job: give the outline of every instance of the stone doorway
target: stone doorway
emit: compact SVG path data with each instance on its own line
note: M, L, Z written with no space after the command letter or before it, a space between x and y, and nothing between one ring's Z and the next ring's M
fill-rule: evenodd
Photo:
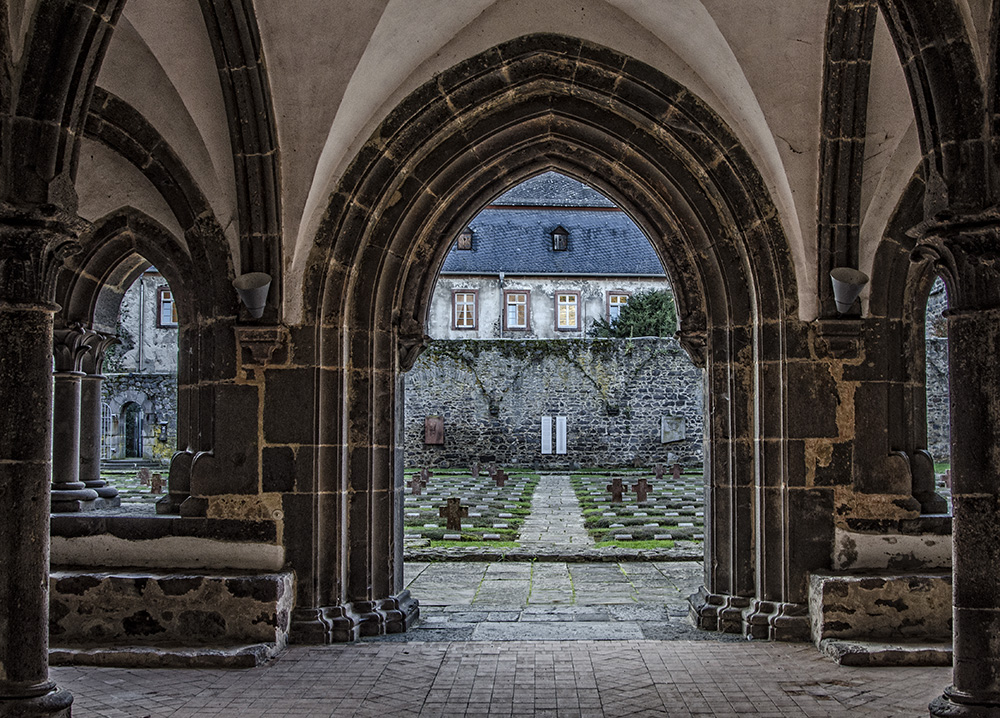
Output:
M134 402L129 402L122 408L120 424L123 428L122 437L124 458L143 458L143 415L142 408Z

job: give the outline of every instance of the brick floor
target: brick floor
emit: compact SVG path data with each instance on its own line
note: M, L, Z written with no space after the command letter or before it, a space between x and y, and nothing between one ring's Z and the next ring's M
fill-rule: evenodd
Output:
M644 716L926 716L926 705L950 680L949 668L862 669L839 667L805 644L663 641L483 642L469 641L441 643L371 643L324 647L294 647L267 666L245 670L201 670L53 668L53 679L76 695L75 718L166 717L267 718L285 716L336 717L439 716L443 718L512 716L607 717Z

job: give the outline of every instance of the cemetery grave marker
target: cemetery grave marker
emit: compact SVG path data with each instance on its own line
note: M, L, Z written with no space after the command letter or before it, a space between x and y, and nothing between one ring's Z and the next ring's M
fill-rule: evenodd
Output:
M476 479L478 479L480 472L480 463L477 461L472 464L471 471L471 476Z
M144 467L137 472L137 478L139 479L140 485L145 486L149 486L151 478L150 470L148 468Z
M150 479L151 493L154 494L160 494L164 485L164 482L161 475L157 473L152 475Z
M497 487L504 487L507 479L509 478L507 474L500 468L493 476L495 482Z
M411 484L411 495L421 495L421 491L423 483L418 475L414 475L411 479L410 486Z
M449 530L461 530L461 519L469 514L468 508L461 506L461 499L456 497L447 498L447 505L439 508L439 516L447 520L446 528Z
M676 481L680 479L681 473L681 467L679 463L675 463L672 468L672 472L673 480Z
M611 492L612 496L612 503L621 503L623 499L622 498L623 493L627 492L627 487L623 485L622 478L620 477L614 477L611 484L606 487L607 491Z
M632 488L635 493L639 503L643 503L647 501L648 496L648 492L651 487L648 485L648 481L644 478L640 478L637 483L632 486Z
M662 479L665 470L663 464L657 463L654 467L654 473L657 480Z

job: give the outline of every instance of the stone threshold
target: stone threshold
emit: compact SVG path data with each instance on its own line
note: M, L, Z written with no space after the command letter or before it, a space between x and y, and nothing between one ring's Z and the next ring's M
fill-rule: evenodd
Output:
M260 643L244 645L221 647L121 646L108 647L51 646L49 650L49 664L55 666L80 665L102 667L137 668L251 668L263 665L283 651L285 647L274 643Z
M564 547L552 548L494 548L486 547L404 548L404 561L532 561L581 563L663 561L701 561L705 558L703 544L696 542L680 541L671 549L575 548Z

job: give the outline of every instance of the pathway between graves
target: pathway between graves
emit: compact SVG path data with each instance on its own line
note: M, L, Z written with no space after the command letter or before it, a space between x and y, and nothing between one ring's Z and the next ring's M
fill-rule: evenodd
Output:
M533 495L531 513L521 527L519 542L524 549L546 548L550 549L585 548L593 546L593 541L586 531L580 506L570 482L570 477L566 475L542 475Z

